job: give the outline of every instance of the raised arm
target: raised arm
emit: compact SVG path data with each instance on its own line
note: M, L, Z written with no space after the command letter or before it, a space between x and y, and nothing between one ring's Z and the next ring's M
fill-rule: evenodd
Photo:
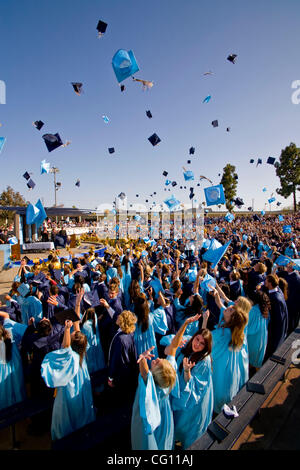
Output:
M191 323L192 323L198 320L201 316L201 314L200 314L195 315L195 316L187 318L180 328L175 336L172 341L170 345L168 345L165 349L165 353L166 355L175 356L176 352L182 341L183 336L187 326Z
M152 356L153 358L154 356L151 352L154 348L154 346L152 346L152 347L145 351L146 352L141 353L137 362L139 365L139 370L142 377L145 383L146 383L149 370L147 359L151 360Z
M66 320L65 323L64 338L63 336L62 348L66 348L70 347L71 343L71 339L70 330L73 325L72 321L70 320Z

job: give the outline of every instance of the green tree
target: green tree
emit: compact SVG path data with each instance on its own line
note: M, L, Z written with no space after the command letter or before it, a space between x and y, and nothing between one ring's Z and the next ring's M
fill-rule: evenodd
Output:
M233 208L233 204L230 202L235 198L236 194L237 182L238 175L237 175L235 166L231 165L232 164L227 164L223 169L223 176L222 174L221 184L223 185L225 197L226 199L226 207L230 212Z
M283 149L279 158L279 162L275 163L276 170L276 174L279 178L281 187L276 190L278 194L279 194L285 198L288 198L292 193L293 197L293 203L294 211L297 211L296 191L300 189L300 149L296 147L295 143L290 143L290 145Z
M13 188L9 186L7 186L6 190L3 191L0 196L0 206L26 206L28 203L20 193L13 190ZM14 220L14 213L8 211L0 210L0 219L1 223L7 222L10 223Z

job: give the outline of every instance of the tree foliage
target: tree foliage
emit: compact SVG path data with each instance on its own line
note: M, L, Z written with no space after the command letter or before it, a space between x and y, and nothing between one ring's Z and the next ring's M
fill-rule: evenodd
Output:
M235 198L236 194L237 182L238 175L237 175L235 166L231 165L232 164L227 164L223 169L223 173L221 181L222 186L223 185L225 197L226 199L226 207L230 212L233 208L233 204L230 202Z
M279 162L275 163L276 170L276 174L279 178L281 187L276 190L278 194L279 194L285 198L288 198L292 193L293 197L294 207L295 212L297 207L296 196L296 190L300 190L300 149L296 147L295 143L290 143L290 145L283 149L279 158Z
M26 206L28 203L20 193L13 190L13 188L9 186L7 186L6 190L3 191L0 196L0 206ZM14 214L11 212L5 211L1 211L0 209L0 220L2 224L7 219L8 223L12 222L14 218Z

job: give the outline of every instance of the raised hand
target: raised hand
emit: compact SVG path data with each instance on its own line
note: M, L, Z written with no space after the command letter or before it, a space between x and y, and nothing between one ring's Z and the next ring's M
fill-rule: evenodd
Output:
M199 319L201 316L201 314L198 314L192 317L187 318L185 321L186 324L189 324L194 322L198 320L199 320Z
M146 359L152 360L150 359L153 357L155 357L155 355L150 353L154 348L154 346L152 346L152 347L148 349L144 352L140 354L138 359L137 362L138 364L141 360Z
M183 364L184 372L189 372L195 365L195 363L194 362L190 362L188 358L186 356L183 360Z

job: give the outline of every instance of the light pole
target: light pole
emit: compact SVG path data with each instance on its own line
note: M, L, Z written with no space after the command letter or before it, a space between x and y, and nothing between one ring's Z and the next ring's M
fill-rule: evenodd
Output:
M60 170L56 167L52 167L50 170L51 174L52 172L54 176L54 190L55 202L54 207L58 206L57 205L57 198L56 194L57 190L61 187L61 183L57 182L56 181L56 173L60 172L58 171Z

